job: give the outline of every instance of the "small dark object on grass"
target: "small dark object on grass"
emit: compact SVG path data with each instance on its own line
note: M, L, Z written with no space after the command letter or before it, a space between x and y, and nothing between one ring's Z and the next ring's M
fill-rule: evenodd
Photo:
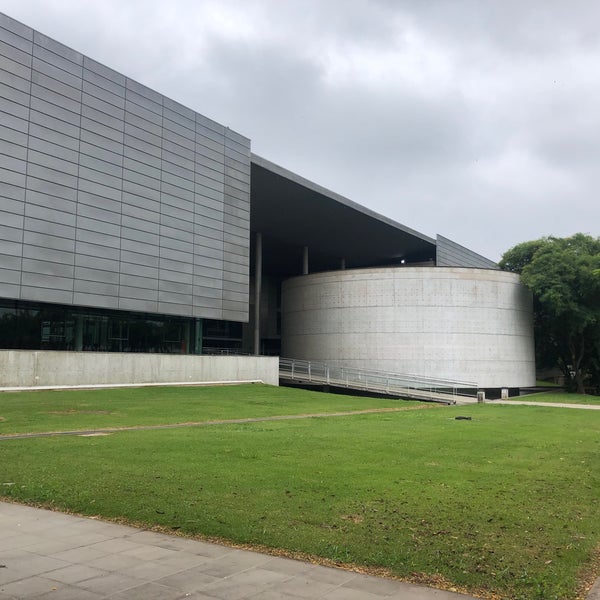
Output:
M472 417L470 416L457 416L456 415L455 420L472 420Z

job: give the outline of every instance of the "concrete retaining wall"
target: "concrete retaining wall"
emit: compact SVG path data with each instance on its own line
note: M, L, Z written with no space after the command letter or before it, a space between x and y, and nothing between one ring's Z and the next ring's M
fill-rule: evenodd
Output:
M278 357L183 355L125 353L64 352L56 351L0 350L0 387L24 387L61 386L191 382L217 382L259 380L272 385L278 385Z
M282 299L282 353L285 357L320 361L335 365L442 378L476 383L481 387L527 387L535 384L532 301L531 295L515 274L496 270L450 267L406 267L362 269L312 274L284 281Z

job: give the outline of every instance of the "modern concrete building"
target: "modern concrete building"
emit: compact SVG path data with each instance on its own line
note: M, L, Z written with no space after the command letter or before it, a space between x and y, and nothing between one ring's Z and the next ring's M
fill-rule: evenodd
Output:
M0 347L6 349L191 354L234 352L277 355L282 351L296 358L317 359L381 369L472 380L482 387L520 387L534 384L531 301L515 275L499 272L496 264L441 236L433 239L375 213L251 153L249 139L6 16L0 14Z
M533 368L530 330L532 326L530 297L515 274L496 270L458 267L389 267L319 273L287 280L283 288L284 355L294 357L307 357L335 366L344 366L432 376L452 381L473 382L487 388L518 387L531 384L529 378Z

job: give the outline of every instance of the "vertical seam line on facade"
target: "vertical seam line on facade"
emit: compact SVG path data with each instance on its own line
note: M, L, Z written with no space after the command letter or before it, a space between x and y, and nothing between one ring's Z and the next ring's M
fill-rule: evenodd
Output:
M80 182L81 158L81 146L82 124L83 102L83 87L85 63L85 58L81 53L81 74L79 112L79 116L77 160L76 204L75 211L75 224L73 246L73 287L71 300L71 304L74 305L75 301L75 297L74 285L76 278L76 260L78 243L79 217Z
M20 269L19 278L19 283L18 300L22 301L23 271L23 258L25 243L24 237L26 218L28 179L29 166L30 140L31 116L31 104L33 84L33 52L35 40L35 31L31 28L29 28L31 32L30 68L29 81L29 93L27 109L28 109L27 117L27 138L25 174L25 178L23 190L23 223L21 229Z

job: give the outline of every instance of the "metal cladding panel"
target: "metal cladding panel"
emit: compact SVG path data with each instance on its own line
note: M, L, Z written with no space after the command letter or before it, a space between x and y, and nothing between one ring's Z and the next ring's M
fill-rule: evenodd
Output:
M60 285L59 281L55 287L30 287L22 280L20 288L20 292L23 297L29 300L42 302L46 302L62 304L73 304L73 291L65 290L60 289Z
M225 133L225 160L227 165L224 180L224 250L225 266L223 274L223 307L229 316L241 313L247 314L249 304L248 291L244 284L249 272L249 265L238 264L238 257L249 257L249 219L250 207L249 196L250 188L246 178L250 171L249 167L250 153L250 141L227 129ZM231 176L235 173L236 177Z
M0 180L3 184L7 184L13 186L25 187L25 174L19 173L0 167Z
M198 305L194 304L194 315L198 317L213 319L220 319L225 317L225 316L221 307L213 308ZM240 319L234 319L237 320L242 320Z
M26 52L20 49L15 46L5 42L6 41L0 41L0 51L2 55L7 57L14 61L27 66L31 66L32 58L31 51L30 47Z
M225 308L223 312L223 318L227 320L236 321L247 321L248 308L244 309L237 311L238 310L229 309Z
M76 279L75 284L75 289L85 291L86 282L94 281L94 282L114 285L118 285L119 281L119 277L118 273L103 269L99 269L84 267L77 265L75 268L75 275ZM113 293L118 293L113 288Z
M248 276L247 260L238 260L249 255L249 206L250 140L0 13L0 297L220 319L247 320Z
M81 280L77 280L76 279L74 293L97 294L106 297L116 297L118 290L118 286L101 282Z
M8 144L21 147L25 149L27 148L27 137L26 133L20 132L13 129L6 128L2 128L0 131L0 139L3 145ZM10 101L5 102L4 99L0 98L0 104L1 102L4 109Z
M177 291L180 293L191 293L191 286L193 279L192 273L187 273L179 271L175 271L160 267L160 289L165 290ZM161 258L161 266L164 261Z
M158 302L155 300L148 300L132 298L120 297L118 303L118 308L123 310L147 312L152 313L158 313Z
M105 296L98 294L74 291L73 296L73 304L78 305L99 308L116 309L120 308L118 304L118 299L114 296Z
M112 82L117 84L122 87L125 85L126 77L107 67L85 56L84 57L84 66L90 74L94 74L100 76L105 81Z
M436 246L436 266L459 267L466 267L490 269L499 269L499 266L494 262L454 242L440 235L437 235Z
M35 259L23 258L22 263L22 269L24 273L26 272L65 278L69 279L73 279L74 273L74 268L73 264L67 264Z
M20 282L20 270L13 270L4 268L0 268L0 283L4 284L13 285L18 285Z
M116 109L124 109L125 105L125 101L124 94L121 93L118 87L114 85L106 87L103 85L104 81L88 71L84 69L82 90L84 98L94 98L101 102L109 105L113 105Z

